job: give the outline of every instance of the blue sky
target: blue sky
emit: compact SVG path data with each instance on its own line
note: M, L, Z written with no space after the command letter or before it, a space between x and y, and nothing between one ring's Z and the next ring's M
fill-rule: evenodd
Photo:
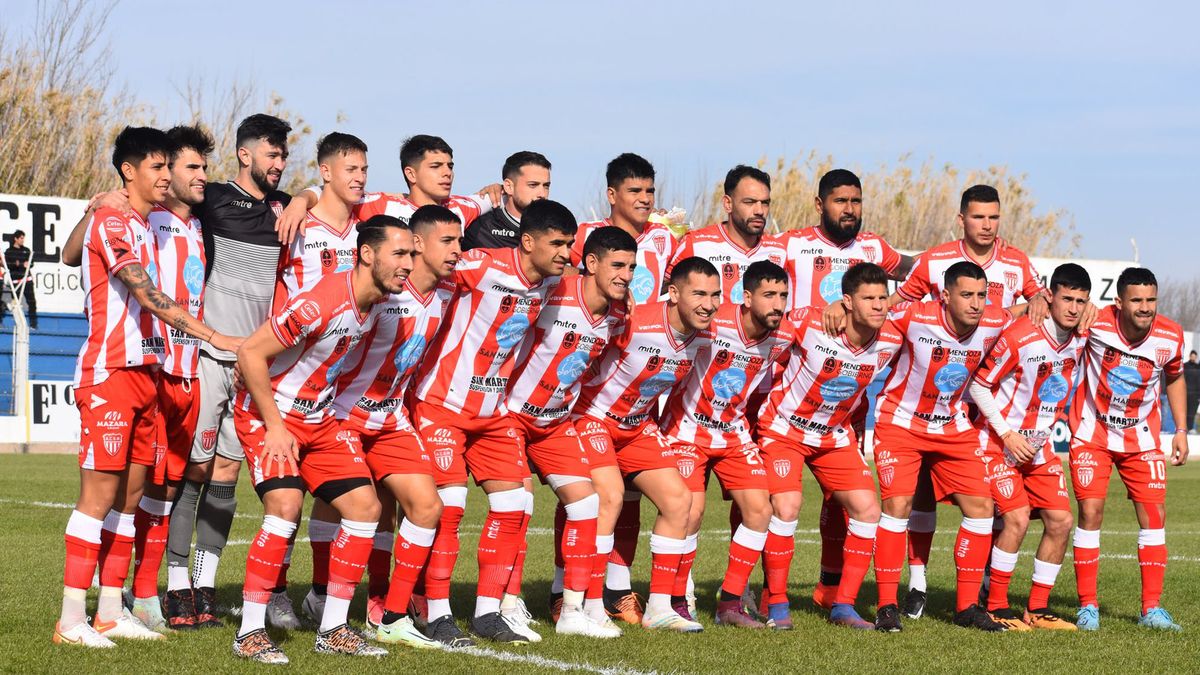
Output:
M359 134L372 148L370 188L400 191L403 184L396 153L400 140L413 133L437 133L454 145L460 192L496 180L503 158L516 149L538 149L554 162L553 196L576 208L596 201L605 162L620 151L636 151L652 160L666 181L665 194L680 202L734 164L814 149L852 167L871 167L906 153L966 168L1002 164L1026 174L1039 204L1072 212L1086 257L1131 258L1129 238L1136 234L1143 262L1168 276L1195 275L1197 219L1187 206L1200 172L1200 41L1193 36L1200 14L1197 3L888 3L528 2L361 3L257 2L158 3L124 0L113 13L109 33L116 78L147 101L176 102L176 89L196 75L213 82L253 79L264 92L277 91L321 133L334 129L339 110L347 119L339 128ZM32 22L32 7L5 5L7 28L18 31Z

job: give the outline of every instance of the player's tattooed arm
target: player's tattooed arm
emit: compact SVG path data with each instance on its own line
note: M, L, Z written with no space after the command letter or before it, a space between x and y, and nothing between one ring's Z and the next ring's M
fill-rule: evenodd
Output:
M115 275L129 290L141 306L149 311L161 321L192 337L203 340L224 351L237 351L244 339L223 335L196 318L157 288L141 264L133 263L119 270Z
M1186 379L1181 374L1167 381L1166 390L1169 405L1175 424L1176 430L1172 438L1172 448L1170 459L1172 464L1178 466L1186 463L1190 450L1188 442L1186 415L1187 405Z
M912 256L901 254L899 263L889 276L892 280L902 282L908 277L915 263L916 258Z
M242 385L249 394L264 424L265 429L264 444L261 450L264 475L270 475L272 466L276 466L279 477L283 477L285 468L289 468L294 472L298 470L298 453L295 438L289 433L276 403L271 386L268 364L271 358L283 352L286 348L276 336L269 319L247 338L238 351L237 366L241 374Z
M64 246L61 255L62 264L72 267L79 267L82 262L83 244L86 233L87 226L96 210L102 207L112 208L126 214L132 213L132 208L128 200L128 193L124 188L117 190L97 194L90 200L83 216L79 222L75 225Z

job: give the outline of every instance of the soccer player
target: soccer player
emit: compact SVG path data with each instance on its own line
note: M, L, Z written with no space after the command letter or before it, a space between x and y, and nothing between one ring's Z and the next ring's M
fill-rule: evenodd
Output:
M1152 271L1142 268L1128 268L1118 277L1116 303L1102 309L1090 329L1082 384L1077 387L1068 418L1073 435L1070 453L1070 466L1079 515L1072 545L1080 605L1076 626L1087 631L1099 629L1097 586L1100 534L1110 475L1115 465L1132 503L1139 524L1138 555L1142 588L1140 625L1156 629L1182 630L1160 603L1167 558L1165 531L1166 459L1160 439L1162 413L1160 399L1163 383L1175 424L1169 462L1177 467L1186 463L1189 452L1185 420L1186 389L1182 374L1182 331L1177 323L1157 313L1157 281Z
M1007 328L976 374L969 390L982 418L976 421L990 476L991 494L1004 525L991 551L988 609L993 619L1011 630L1048 629L1076 629L1048 610L1049 596L1061 566L1073 521L1061 460L1055 455L1050 440L1054 423L1066 409L1068 393L1079 371L1087 339L1075 331L1088 304L1091 285L1089 274L1080 266L1069 262L1056 268L1051 278L1050 317L1039 325L1024 316ZM1008 606L1008 588L1033 508L1038 510L1045 528L1035 556L1032 587L1026 613L1019 619Z
M788 297L786 272L770 261L758 261L745 268L743 302L721 305L713 319L713 345L706 358L696 364L686 379L670 396L660 423L677 451L694 457L696 465L686 481L693 494L688 534L698 534L703 516L706 486L710 470L714 471L740 511L742 520L733 534L716 614L718 624L762 629L765 625L747 614L740 598L764 547L772 513L767 474L745 417L747 399L764 378L771 378L776 364L787 355L793 339L794 328L784 319Z
M376 532L369 562L368 627L375 629L379 641L423 648L443 646L420 633L407 613L412 590L426 564L443 506L433 476L432 461L415 432L401 404L417 366L438 329L454 288L451 278L460 255L461 226L457 216L443 206L429 205L419 208L409 220L417 253L403 292L385 297L374 326L348 359L338 382L334 404L335 416L358 434L383 503L398 502L404 515L393 543L395 512L384 512ZM394 543L396 566L390 567Z
M888 275L884 268L872 263L858 263L839 275L848 317L845 329L833 338L824 333L820 306L797 309L788 317L795 329L794 342L782 376L775 384L759 419L756 434L767 471L773 512L763 555L768 587L764 595L769 625L780 630L791 628L786 591L789 570L795 546L794 535L802 499L801 465L808 465L829 500L850 516L837 571L839 576L830 618L833 623L863 629L875 627L859 617L853 606L862 582L870 567L874 540L880 513L872 475L858 451L858 432L851 423L862 406L868 384L897 356L903 339L892 325L887 324Z
M156 464L135 515L135 554L132 613L143 624L154 630L168 627L158 598L158 577L167 542L171 509L191 451L199 405L198 360L201 340L159 322L165 341L165 353L157 392L158 408L158 430ZM207 157L213 150L212 138L198 126L175 126L166 133L173 146L170 163L171 186L163 203L153 206L146 221L156 250L157 262L155 275L160 290L196 318L201 318L204 286L205 257L200 223L192 214L193 207L203 202L206 184ZM195 626L186 622L173 627L187 628Z
M845 316L841 279L852 266L865 262L880 265L892 280L903 281L913 266L913 259L898 252L876 234L862 231L862 212L863 200L861 182L855 174L845 169L834 169L821 176L814 204L821 220L817 226L780 233L775 239L785 250L785 269L789 274L791 311L810 306ZM835 501L825 500L820 515L821 557L819 579L812 596L818 606L830 609L839 585L848 525L845 510ZM859 441L859 453L864 452L865 425L869 407L865 396L858 399L860 405L852 414L849 424Z
M600 501L592 484L592 470L586 450L569 418L582 385L582 377L611 341L619 338L627 328L625 301L634 272L637 242L620 228L609 226L592 230L584 249L585 274L565 277L553 289L519 355L505 404L520 427L530 464L558 496L564 517L555 553L563 562L563 603L556 620L556 632L602 638L618 637L621 633L601 607L597 611L584 613L584 600L597 558L596 540Z
M611 207L610 218L581 224L571 253L573 266L583 269L583 249L590 232L605 226L619 227L637 241L637 264L630 287L630 300L636 305L656 299L664 286L666 266L672 258L676 242L668 227L648 221L655 207L655 169L649 161L633 153L622 153L606 166L607 199ZM638 596L633 594L629 571L635 556L640 530L640 492L626 488L616 466L593 467L592 479L601 500L597 539L607 545L608 536L616 535L606 576L604 603L610 615L632 624L641 623L642 609Z
M677 262L664 301L643 303L634 307L628 329L602 356L580 394L574 425L589 455L593 478L615 467L638 494L645 493L659 511L650 538L652 568L647 606L639 621L644 628L691 632L703 631L687 607L688 573L696 552L696 537L688 535L687 524L692 496L683 477L696 467L692 456L679 456L659 431L655 418L660 397L686 378L698 360L707 358L712 336L708 329L720 303L720 287L717 269L708 261L695 257ZM586 604L601 600L604 583L606 551L613 549L613 534L597 539L597 559ZM606 612L603 601L599 607L592 606L588 612ZM551 593L561 592L557 575Z
M964 514L955 545L957 580L956 624L988 631L1003 631L1006 627L994 621L976 602L989 552L994 505L987 482L977 431L971 426L962 395L972 375L1011 320L1010 312L988 303L987 277L983 269L971 262L959 261L945 271L941 301L913 303L892 321L905 338L901 353L879 399L874 451L882 498L882 514L876 535L875 570L879 596L876 629L893 633L902 629L896 595L905 553L907 524L922 464L928 462L936 499L951 498Z
M508 156L502 168L503 208L494 208L483 213L470 224L463 238L463 250L478 248L513 248L519 244L519 226L522 213L532 202L549 197L551 178L551 163L544 155L531 151L520 151Z
M263 525L251 543L243 589L242 622L233 646L234 655L265 663L288 663L286 655L276 646L265 630L265 615L302 508L305 490L329 504L342 516L339 531L330 548L328 596L325 601L315 645L316 652L382 657L387 651L371 645L346 623L349 604L369 558L380 510L357 432L334 419L333 403L335 382L349 354L373 326L387 294L400 292L413 266L414 243L407 223L383 215L359 224L357 260L351 270L324 275L310 290L299 293L248 338L237 356L245 388L235 400L235 425L248 454L251 475L264 509Z
M172 178L168 164L173 144L162 131L144 127L125 127L115 140L112 161L127 191L132 212L127 215L109 208L97 208L83 231L82 278L87 299L88 337L81 349L73 382L81 418L80 469L80 495L66 527L63 604L53 637L55 643L110 649L114 644L109 638L160 639L164 636L141 625L122 606L121 590L128 574L135 532L135 514L149 469L155 462L158 369L165 352L165 343L155 319L221 349L238 349L242 339L228 337L205 325L159 290L147 270L157 267L156 249L146 221L154 205L166 199ZM89 625L86 615L86 595L98 566L100 574L100 595L94 622Z
M503 403L520 345L534 323L569 259L569 248L578 225L568 209L555 201L539 199L526 209L521 220L521 243L516 249L477 249L465 253L457 268L455 288L443 324L418 369L410 395L412 415L425 448L434 455L435 477L444 506L426 572L427 636L452 648L472 643L455 625L449 602L450 578L458 556L458 531L465 507L467 471L488 495L489 509L478 551L479 573L473 630L481 637L520 645L533 639L514 631L500 614L500 607L531 511L531 496L522 485L529 477L522 438Z

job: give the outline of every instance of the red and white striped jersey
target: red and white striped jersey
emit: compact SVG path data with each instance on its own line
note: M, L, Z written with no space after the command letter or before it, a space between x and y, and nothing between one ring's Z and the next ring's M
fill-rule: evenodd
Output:
M1029 299L1043 290L1039 276L1024 252L1002 240L997 238L989 259L981 264L988 281L988 304L1004 308L1012 307L1019 298ZM919 301L928 298L940 300L945 271L952 265L963 260L973 261L967 254L962 240L954 240L934 247L919 255L908 278L898 289L900 296L906 300Z
M786 231L773 238L785 251L785 268L789 278L791 308L796 309L809 306L823 308L842 297L841 280L847 270L858 263L867 262L881 265L890 275L901 263L901 255L877 234L867 232L861 233L854 239L841 245L829 239L818 226Z
M351 281L352 271L325 275L310 290L301 292L287 302L282 310L273 314L268 321L276 337L287 349L273 358L268 365L275 401L282 417L303 423L317 424L333 413L334 386L347 358L365 333L370 330L377 316L378 303L366 315L360 311L354 297ZM244 390L238 393L235 404L248 411L255 410L249 393Z
M636 429L654 414L660 395L669 392L687 377L699 360L707 360L713 335L710 331L698 331L689 335L679 335L668 323L668 304L664 302L650 302L636 306L630 316L628 329L614 338L583 386L574 413L575 417L589 417L611 421L624 430Z
M1052 319L1048 317L1042 325L1035 325L1026 317L1021 317L1005 330L974 376L975 381L991 389L1001 414L1012 429L1025 436L1033 447L1041 450L1030 462L1037 465L1054 459L1053 445L1050 441L1054 424L1067 407L1067 398L1078 374L1087 338L1071 331L1064 343L1058 344ZM991 437L999 444L999 438L981 415L977 422L981 429L981 439Z
M425 297L408 282L403 292L390 295L372 312L377 316L372 329L364 336L338 380L334 406L335 416L361 429L390 431L411 428L401 408L405 393L428 346L437 332L455 289L454 280L443 280Z
M745 417L748 398L765 378L771 378L775 365L786 358L794 339L795 327L785 318L778 328L753 341L746 337L741 316L742 305L733 303L721 304L713 320L712 327L714 334L707 359L699 360L687 378L671 395L666 404L660 426L669 437L707 448L724 448L745 445L753 442Z
M575 403L586 373L611 340L626 330L627 313L622 303L611 303L606 314L594 319L584 303L583 292L585 276L575 275L562 279L551 292L545 306L538 316L532 335L525 342L516 359L517 367L512 376L506 407L513 414L523 416L535 427L551 427L566 420Z
M357 258L357 220L353 215L342 228L322 221L308 211L306 225L281 255L280 266L273 303L273 312L277 313L289 299L301 292L311 289L323 276L350 271L355 265Z
M156 274L160 290L197 319L203 318L202 307L206 259L200 221L193 216L185 220L162 205L155 205L148 217L148 225L155 242L157 259ZM156 320L156 324L167 341L163 368L166 373L182 378L196 378L201 340L188 335L183 331Z
M91 386L104 382L113 370L159 364L164 356L165 342L156 327L153 315L142 308L128 288L115 276L119 271L135 263L145 268L152 281L158 281L155 273L156 253L146 222L136 213L126 215L113 209L99 208L93 215L87 226L84 243L81 275L85 294L85 314L88 320L88 337L82 346L72 382L76 388Z
M678 245L670 230L660 223L647 222L641 234L637 238L636 268L629 288L635 304L641 304L659 297L666 274L668 264L671 260ZM583 252L586 239L595 229L613 225L609 218L604 220L584 223L580 225L570 252L572 264L583 269Z
M463 254L458 263L455 276L456 288L441 327L418 369L412 394L417 400L446 408L461 415L483 418L506 414L504 403L517 352L559 278L551 277L532 284L521 269L522 256L518 249L498 249L473 249Z
M724 303L740 305L743 301L742 275L751 263L761 260L769 260L781 266L785 263L785 250L773 237L763 236L758 244L750 249L745 249L731 240L726 229L726 223L722 222L689 232L680 241L666 273L669 277L675 263L685 258L695 256L709 260L716 266L721 277L722 299Z
M794 311L789 318L795 328L794 341L781 378L774 386L759 418L758 429L796 438L799 443L816 448L837 448L851 446L857 441L848 421L850 413L857 408L873 378L896 358L903 343L903 337L895 326L886 321L872 341L858 350L850 346L844 333L836 337L827 336L823 328L821 308L811 307Z
M1136 344L1129 343L1120 330L1118 311L1114 305L1100 310L1088 336L1084 374L1071 405L1069 423L1073 433L1073 446L1086 445L1099 446L1113 452L1134 452L1151 451L1160 449L1162 381L1172 381L1182 373L1183 334L1179 324L1161 315L1156 316L1148 335Z
M407 222L419 207L405 195L376 192L367 194L354 206L354 215L361 222L375 215L386 215L398 218ZM477 195L461 196L453 196L441 201L440 205L446 207L461 219L464 228L478 217L494 208L489 198Z
M966 335L956 335L947 323L942 301L915 302L891 320L905 338L900 355L877 402L877 424L888 424L917 433L935 436L947 436L974 430L962 398L971 377L998 339L1001 333L1013 320L1008 311L995 306L987 306L978 326Z

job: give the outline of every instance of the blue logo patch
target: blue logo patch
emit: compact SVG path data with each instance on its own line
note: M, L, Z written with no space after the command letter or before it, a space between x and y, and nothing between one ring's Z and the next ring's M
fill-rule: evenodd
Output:
M146 264L144 268L151 282L156 286L159 284L158 269L156 263L151 261Z
M1131 395L1144 385L1141 375L1136 369L1128 366L1118 366L1109 371L1107 375L1107 383L1112 392L1118 396L1127 397Z
M954 392L962 388L965 384L969 374L967 369L963 364L955 363L949 363L938 370L934 377L934 383L936 388L940 391L946 393Z
M822 298L828 303L832 303L842 297L842 281L845 271L837 271L831 272L821 280L818 291Z
M635 269L630 286L630 290L634 299L638 303L642 303L648 300L658 292L654 287L654 274L648 269L644 267L639 267Z
M858 389L858 384L856 380L850 377L838 376L820 385L820 393L827 401L837 403L848 399L854 395Z
M511 348L519 343L530 326L530 322L527 316L523 315L514 315L505 321L498 329L496 335L497 344L502 348L507 349Z
M743 389L747 381L747 376L744 370L736 368L729 368L717 373L712 380L712 384L714 393L721 398L730 399L739 394Z
M676 381L674 374L666 372L660 372L642 382L639 388L639 395L647 398L656 397L674 385Z
M348 357L353 350L349 348L329 369L326 374L326 380L330 382L334 381L340 373Z
M403 374L417 364L423 354L426 347L426 338L422 335L414 335L407 340L396 353L394 360L394 364L398 373Z
M1043 383L1038 391L1038 395L1041 400L1046 403L1056 403L1066 398L1069 392L1070 386L1069 382L1060 374L1055 373L1050 375Z
M190 294L195 295L199 295L203 288L204 267L198 256L188 256L185 262L183 269L183 277L184 283Z
M344 262L339 264L335 270L335 273L340 273L345 272L351 270L354 266L353 261L349 262Z
M576 351L566 356L559 364L557 368L556 373L560 383L564 385L572 385L577 381L587 368L589 353L581 351Z
M738 279L731 288L729 294L730 302L734 304L742 304L744 297L744 291L742 279Z

